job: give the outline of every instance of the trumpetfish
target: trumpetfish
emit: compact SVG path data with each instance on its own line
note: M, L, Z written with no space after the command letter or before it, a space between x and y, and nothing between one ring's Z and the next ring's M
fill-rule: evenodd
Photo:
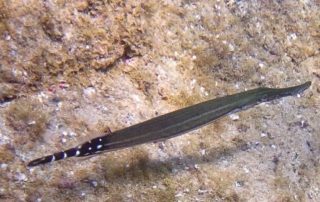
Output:
M118 130L90 140L76 147L69 149L36 159L28 163L29 167L35 166L72 157L78 157L87 156L110 151L126 148L145 143L164 140L175 137L210 123L223 116L249 108L260 103L277 99L288 96L299 94L306 90L311 84L310 80L303 84L286 88L272 88L262 87L210 100L184 108L168 113L134 125Z

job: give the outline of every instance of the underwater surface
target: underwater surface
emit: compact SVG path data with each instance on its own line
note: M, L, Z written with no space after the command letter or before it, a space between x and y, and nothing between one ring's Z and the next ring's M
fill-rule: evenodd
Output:
M311 0L291 1L235 1L231 0L201 1L172 0L162 1L121 1L117 0L103 1L37 1L27 0L23 1L0 1L0 201L212 201L320 201L320 3ZM220 119L213 123L178 137L161 142L150 143L88 157L71 158L31 168L26 166L31 160L70 148L106 133L109 128L114 131L142 122L154 117L207 100L260 87L287 87L300 84L312 80L312 86L299 96L272 101Z

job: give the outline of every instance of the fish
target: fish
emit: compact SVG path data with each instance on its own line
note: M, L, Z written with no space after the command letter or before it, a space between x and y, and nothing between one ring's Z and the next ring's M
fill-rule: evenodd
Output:
M79 157L95 155L103 152L107 152L130 147L145 143L162 141L171 138L181 135L189 131L196 129L212 122L224 116L250 108L260 103L270 101L284 97L297 95L303 92L310 87L311 83L310 81L296 86L284 88L274 88L262 87L210 100L171 112L125 128L113 132L109 131L102 136L92 139L78 146L59 152L33 160L26 165L30 167L36 166L72 157Z

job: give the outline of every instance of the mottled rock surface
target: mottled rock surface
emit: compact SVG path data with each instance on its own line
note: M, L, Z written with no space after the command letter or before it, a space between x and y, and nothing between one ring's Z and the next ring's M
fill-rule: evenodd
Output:
M119 0L101 1L70 1L60 0L52 1L0 1L0 201L239 201L320 201L320 15L320 4L317 0L283 1L235 1L231 0L201 1L184 0L150 1ZM147 144L119 151L107 153L90 158L74 158L30 169L25 164L35 158L74 146L102 134L109 126L113 131L198 102L260 86L284 87L301 83L308 80L312 80L312 86L299 98L290 97L262 105L229 117L223 118L212 124L184 135L161 143Z

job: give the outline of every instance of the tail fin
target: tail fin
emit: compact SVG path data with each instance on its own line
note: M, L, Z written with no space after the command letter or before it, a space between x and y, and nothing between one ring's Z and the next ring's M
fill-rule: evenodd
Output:
M51 155L36 159L28 163L27 166L31 167L51 162L60 160L71 157L76 157L92 155L96 154L101 152L107 148L107 147L103 145L107 142L107 135L99 137L98 137L91 140L83 144L73 148L60 152Z
M79 154L79 152L77 148L73 148L68 150L60 152L50 155L40 158L34 160L28 163L28 167L38 166L36 165L38 165L47 163L64 159L69 157L78 156Z

